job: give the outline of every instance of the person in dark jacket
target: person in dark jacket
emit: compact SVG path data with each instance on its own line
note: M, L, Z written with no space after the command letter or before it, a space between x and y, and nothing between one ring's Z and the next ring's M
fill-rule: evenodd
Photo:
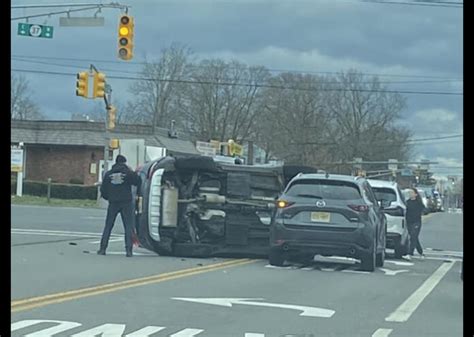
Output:
M422 258L424 258L423 249L419 240L419 235L421 230L422 222L422 215L425 208L422 200L420 196L414 187L410 192L409 198L406 203L407 204L406 217L407 228L408 228L410 239L410 244L409 255L404 257L410 260L414 253L415 248Z
M132 257L132 242L133 218L132 185L138 186L140 182L139 176L126 165L126 158L122 155L116 156L116 162L108 172L104 175L102 184L100 189L102 197L109 202L105 224L100 244L100 248L96 254L105 255L111 232L115 222L116 217L120 213L124 227L125 235L125 239L126 257Z

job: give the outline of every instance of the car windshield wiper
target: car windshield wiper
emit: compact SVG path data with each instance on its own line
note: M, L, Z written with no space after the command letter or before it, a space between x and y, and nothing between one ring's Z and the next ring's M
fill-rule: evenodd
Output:
M302 197L313 198L320 199L324 199L321 197L316 195L308 194L298 194L295 196Z

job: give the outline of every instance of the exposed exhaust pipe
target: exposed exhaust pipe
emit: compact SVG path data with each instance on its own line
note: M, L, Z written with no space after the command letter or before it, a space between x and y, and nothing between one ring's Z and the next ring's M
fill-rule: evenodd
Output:
M351 255L355 255L355 251L356 252L354 248L351 248L349 251Z
M284 244L282 248L283 248L283 251L288 251L289 249L289 248L288 244Z

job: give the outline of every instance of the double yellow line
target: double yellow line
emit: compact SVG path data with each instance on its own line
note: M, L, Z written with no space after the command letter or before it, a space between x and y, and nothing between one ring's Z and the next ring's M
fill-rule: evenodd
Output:
M200 274L225 268L248 264L257 261L250 259L238 259L229 261L181 270L140 278L112 283L86 288L31 298L13 301L11 303L11 312L17 312L27 310L52 304L55 304L81 298L108 293L129 288L167 281L188 276Z

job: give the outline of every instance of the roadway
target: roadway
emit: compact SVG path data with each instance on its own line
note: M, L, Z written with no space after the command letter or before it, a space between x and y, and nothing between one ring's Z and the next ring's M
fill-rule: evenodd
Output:
M445 336L463 336L463 284L459 276L462 253L462 214L435 213L424 218L421 241L426 249L427 259L397 260L389 254L385 266L372 273L358 271L358 262L349 259L317 257L311 265L269 266L266 260L213 258L207 259L162 257L140 248L136 249L133 258L125 258L121 222L116 224L106 257L96 255L105 215L104 210L23 206L12 206L12 336L170 336L174 337L207 336L265 337L274 336L370 336L374 337Z

